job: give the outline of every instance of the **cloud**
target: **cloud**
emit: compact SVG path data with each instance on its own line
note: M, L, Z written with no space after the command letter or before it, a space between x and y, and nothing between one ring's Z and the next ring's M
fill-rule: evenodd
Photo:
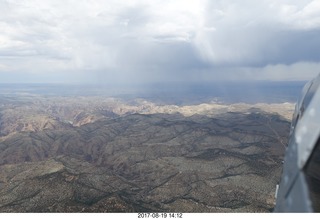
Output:
M310 75L302 75L301 70L318 72L320 57L318 53L320 48L320 3L316 0L264 0L260 1L246 0L240 2L228 0L206 0L192 1L186 0L164 1L157 0L109 1L97 0L93 1L57 0L35 0L25 1L1 0L0 5L0 75L7 75L0 80L14 81L17 75L25 74L30 81L72 81L95 82L103 80L122 82L198 80L233 80L237 78L278 80L307 79Z
M289 5L284 1L243 1L236 3L228 1L211 1L208 8L204 28L197 33L196 44L200 54L203 58L208 60L217 65L238 65L242 66L251 65L286 64L290 64L301 61L311 61L320 62L320 56L315 54L320 45L320 41L318 37L320 29L320 20L319 12L316 16L315 11L320 12L320 8L313 9L312 13L309 13L311 6L316 4L317 1L300 1L300 4ZM295 1L290 2L295 4Z

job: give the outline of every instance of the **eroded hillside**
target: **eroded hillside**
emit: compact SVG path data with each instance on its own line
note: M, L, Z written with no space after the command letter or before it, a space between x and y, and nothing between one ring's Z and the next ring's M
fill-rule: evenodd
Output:
M127 102L112 98L103 99L90 97L68 98L37 98L3 102L1 106L1 129L2 137L0 143L0 212L126 212L151 211L212 212L269 212L274 206L275 185L279 182L282 166L283 155L287 141L293 104L258 104L254 105L242 104L226 105L211 103L190 106L160 105L143 100Z

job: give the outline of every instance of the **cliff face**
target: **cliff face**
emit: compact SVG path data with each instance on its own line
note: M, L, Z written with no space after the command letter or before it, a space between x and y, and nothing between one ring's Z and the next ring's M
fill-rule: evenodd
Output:
M128 102L112 98L91 97L67 98L52 97L48 98L34 97L30 98L11 99L8 103L2 102L0 106L0 212L135 212L139 211L212 212L268 212L273 208L275 187L279 181L282 167L282 161L288 134L293 104L258 104L254 105L242 104L224 105L211 103L189 106L159 105L140 99Z

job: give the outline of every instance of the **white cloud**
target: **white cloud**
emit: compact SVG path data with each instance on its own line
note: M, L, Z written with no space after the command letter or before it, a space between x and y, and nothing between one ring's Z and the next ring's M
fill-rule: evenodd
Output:
M280 78L273 72L294 72L292 77L287 73L282 74L284 79L309 77L299 74L301 63L309 63L310 69L315 70L320 60L318 53L320 46L320 0L264 0L260 1L248 0L241 1L221 0L201 0L197 1L185 0L165 1L157 0L109 1L97 0L93 1L77 0L31 0L27 1L1 0L0 5L0 71L33 73L37 76L55 72L59 75L70 74L70 80L78 74L88 72L88 78L92 77L125 80L177 80L182 79L186 80L216 78L237 78L237 75L246 74L254 78ZM263 72L259 74L247 73L251 72Z
M306 43L309 48L308 41L311 39L315 45L310 47L319 47L320 41L317 36L319 34L310 35L311 30L320 34L320 14L319 1L287 1L283 0L279 1L257 1L247 0L239 2L228 0L222 1L210 1L210 3L205 16L206 20L204 27L211 27L214 31L209 31L205 28L200 29L197 33L195 42L200 54L204 59L208 60L217 65L252 65L256 64L261 65L281 63L286 63L300 61L307 61L304 53L299 52ZM286 52L289 46L290 50ZM293 52L296 53L293 58Z
M300 8L295 5L289 5L287 4L281 5L280 10L280 16L283 23L288 25L288 26L292 28L306 30L316 28L320 28L320 18L319 14L320 10L320 1L318 0L312 0L314 1L309 1L304 5Z

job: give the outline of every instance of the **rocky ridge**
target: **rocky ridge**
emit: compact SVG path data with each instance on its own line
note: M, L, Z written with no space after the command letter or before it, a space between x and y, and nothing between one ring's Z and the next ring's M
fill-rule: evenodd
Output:
M279 182L282 168L282 161L290 125L288 120L293 109L293 104L273 105L258 104L254 105L241 104L227 105L212 103L190 106L159 105L142 100L126 102L112 98L106 99L85 97L68 101L64 98L45 99L37 98L24 104L18 101L13 103L16 110L10 111L13 106L1 105L1 131L19 121L26 121L31 118L38 122L30 126L41 128L15 129L2 137L0 141L0 212L139 212L143 211L188 212L270 212L274 206L275 185ZM52 119L61 126L40 126L43 117ZM32 115L42 115L37 118Z
M175 105L161 105L141 99L137 99L127 102L116 98L90 97L56 97L46 98L39 96L29 96L24 100L14 99L8 103L4 102L0 107L0 138L9 134L24 131L39 131L48 129L52 130L63 129L71 125L76 127L97 121L103 119L110 119L135 113L142 114L155 114L159 113L166 114L174 114L179 113L187 117L194 115L204 115L209 117L213 117L222 113L231 112L238 112L247 113L253 110L257 109L267 113L277 114L290 121L293 114L294 104L290 103L276 104L266 104L262 103L254 104L237 103L228 105L214 102L195 105L185 105L181 106Z

